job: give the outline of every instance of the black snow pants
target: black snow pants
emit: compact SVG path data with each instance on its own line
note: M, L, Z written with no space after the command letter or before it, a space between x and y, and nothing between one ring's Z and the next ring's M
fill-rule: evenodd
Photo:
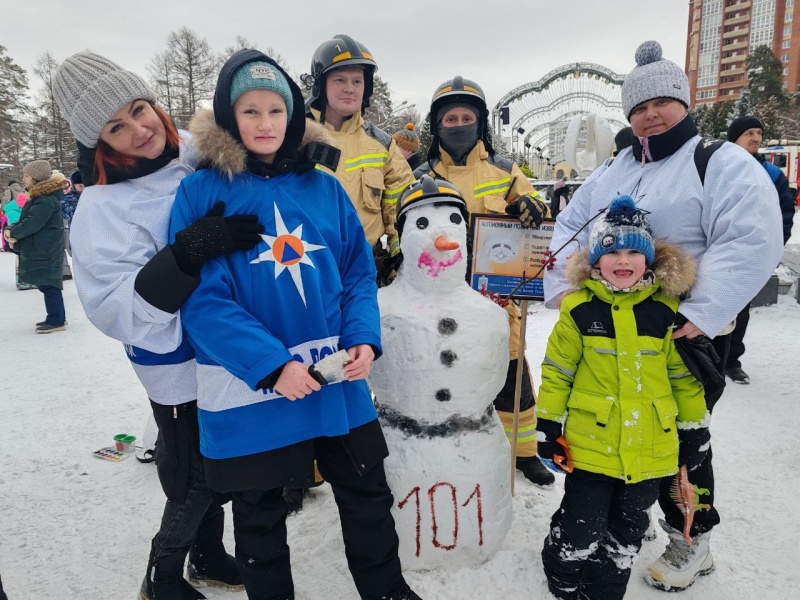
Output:
M690 482L699 488L706 488L710 494L701 496L701 503L710 505L710 509L697 511L694 515L693 523L690 532L692 537L710 530L720 523L720 517L715 504L715 483L712 460L713 458L712 447L710 446L703 462L700 466L688 473ZM683 530L684 516L671 497L670 490L673 478L669 477L662 480L658 501L668 524L679 531ZM715 349L721 360L719 372L723 372L728 356L731 343L732 334L715 337L713 343ZM722 395L721 391L713 395L706 394L706 403L708 410L712 414L715 405Z
M159 430L155 461L160 482L167 499L160 528L154 539L154 560L177 554L186 556L195 541L200 554L216 555L224 549L222 540L224 525L224 514L221 504L223 497L213 493L207 486L199 446L199 429L197 417L197 402L193 401L175 406L157 404L151 401L152 410Z
M398 540L391 512L393 498L387 483L382 461L361 475L357 471L341 437L322 437L314 440L316 462L321 474L331 487L338 507L348 565L361 599L375 600L388 596L405 585L398 555ZM269 490L251 490L231 492L237 562L249 600L289 600L293 598L293 583L286 526L286 507L280 487Z
M727 360L724 365L728 368L741 368L741 358L745 351L744 339L749 321L750 317L750 303L748 303L737 316L735 329L730 335L730 348Z
M648 509L657 499L660 480L654 479L632 484L608 476L575 469L565 480L565 492L560 507L552 516L550 532L544 543L542 558L550 592L562 600L621 600L624 596L633 563L642 545L642 538L649 525Z

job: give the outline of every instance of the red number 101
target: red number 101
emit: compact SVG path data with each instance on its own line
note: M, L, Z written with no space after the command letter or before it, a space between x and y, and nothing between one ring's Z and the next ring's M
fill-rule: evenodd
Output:
M458 515L459 508L457 498L457 489L449 482L438 482L429 488L427 492L431 514L432 543L434 547L446 550L454 550L457 545L459 524ZM436 516L435 495L440 488L448 488L453 510L453 528L451 544L444 544L438 540L438 529ZM420 496L421 488L416 485L405 498L398 503L398 508L402 510L410 499L414 498L416 507L416 549L415 556L419 557L421 546L421 501ZM483 535L482 526L483 522L482 509L482 502L480 484L476 484L475 488L461 506L466 507L474 497L475 499L479 536L479 546L483 546Z

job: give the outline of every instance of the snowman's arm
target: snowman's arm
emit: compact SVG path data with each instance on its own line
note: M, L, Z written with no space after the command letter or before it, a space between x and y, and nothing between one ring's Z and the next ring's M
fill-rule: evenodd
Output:
M542 381L536 406L536 414L539 418L562 422L567 409L567 404L572 388L577 368L583 354L583 341L582 336L570 313L571 308L575 306L574 300L571 296L562 306L559 319L549 337L545 357L541 367Z
M357 213L343 188L337 185L337 193L340 210L340 225L342 240L342 249L339 260L339 274L343 290L341 301L342 320L339 343L341 348L348 349L360 344L369 344L373 348L376 360L382 353L380 334L380 318L377 300L377 275L372 250L367 241Z

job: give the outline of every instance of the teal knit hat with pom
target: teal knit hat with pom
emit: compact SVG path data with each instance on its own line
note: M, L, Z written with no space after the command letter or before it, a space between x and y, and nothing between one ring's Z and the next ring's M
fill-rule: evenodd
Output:
M282 73L269 63L264 61L257 61L244 64L234 73L231 83L230 94L231 106L244 93L251 90L260 89L271 91L277 93L284 99L287 110L288 120L291 120L293 109L293 98L289 85Z
M616 250L626 249L640 251L645 257L647 266L651 265L655 258L654 244L649 224L646 217L646 211L638 209L633 199L625 194L615 198L610 204L604 217L598 220L592 228L589 240L589 264L594 267L603 255Z

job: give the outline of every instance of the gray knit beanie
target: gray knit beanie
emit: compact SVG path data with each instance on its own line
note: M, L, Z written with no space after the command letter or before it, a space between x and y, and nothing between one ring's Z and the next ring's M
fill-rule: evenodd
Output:
M36 182L44 181L50 178L52 174L52 169L50 163L46 160L35 160L25 165L23 169L23 174L31 177Z
M125 70L115 63L99 55L89 52L82 52L67 58L58 69L53 80L53 93L60 110L66 116L73 134L80 143L91 148L95 147L103 128L111 117L122 107L135 100L143 99L155 104L156 98L155 93L140 76Z
M662 58L662 49L659 43L655 41L646 41L640 45L636 51L635 58L637 65L625 78L622 87L622 100L624 112L629 121L633 109L645 102L658 98L667 98L674 99L689 107L690 98L689 84L688 79L683 69L673 62Z

